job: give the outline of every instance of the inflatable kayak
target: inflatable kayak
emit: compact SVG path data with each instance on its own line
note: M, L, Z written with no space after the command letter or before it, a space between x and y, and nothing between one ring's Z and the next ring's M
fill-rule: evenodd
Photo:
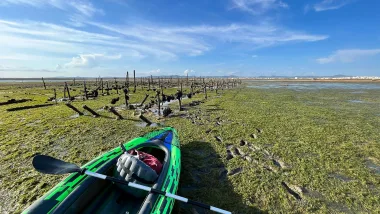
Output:
M136 213L140 214L151 213L171 213L174 205L174 199L163 195L157 194L136 189L105 180L98 179L76 171L69 176L57 185L46 194L35 202L23 212L28 214L33 213L125 213L131 214ZM83 166L81 169L123 179L147 186L169 193L176 194L179 182L181 163L180 145L178 135L174 128L168 127L160 130L151 132L140 137L134 139L124 144L125 150L134 151L135 154L123 152L122 148L118 147L96 158ZM138 155L145 154L148 158L158 159L157 163L153 161L149 164L142 162L136 155L136 151ZM151 166L154 163L155 167Z

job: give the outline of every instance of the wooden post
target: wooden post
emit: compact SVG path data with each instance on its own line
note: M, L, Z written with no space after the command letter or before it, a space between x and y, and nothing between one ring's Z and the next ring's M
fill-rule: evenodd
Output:
M129 79L129 72L127 70L127 87L129 91L130 82Z
M136 93L136 85L137 87L136 83L135 70L133 71L134 81L134 89L133 93Z
M141 77L141 87L142 91L144 86L143 85L143 77Z
M153 89L154 87L154 83L152 75L151 76L151 82Z
M107 79L107 90L106 88L107 92L107 95L110 95L109 90L109 84Z
M86 83L84 79L84 94L86 101L88 99L87 88L86 87Z
M70 92L69 88L67 84L67 82L65 82L65 88L67 91L67 95L68 93L69 100L71 100Z
M129 99L128 92L129 92L128 88L126 88L123 90L125 97L125 104L127 109L129 105L128 103Z
M83 105L83 108L88 111L95 117L101 116L99 114L87 106L85 105Z
M148 79L148 91L152 90L151 89L151 85L149 77Z
M76 112L80 115L83 115L83 113L81 112L76 108L69 103L65 103L65 105Z
M66 98L66 84L64 87L64 92L63 90L64 94L64 98Z
M45 90L46 90L46 85L43 77L42 76L43 85Z
M205 98L207 101L207 86L208 85L204 84L204 88Z
M125 119L113 108L115 107L110 107L109 111L115 115L116 115L116 119L119 120Z
M101 78L101 84L102 96L104 96L104 91L103 78Z
M147 125L151 125L153 123L146 118L146 117L141 114L139 117L140 119L147 123Z
M182 84L183 86L182 82L182 80L180 84L181 93L183 93L183 91L182 88L183 90Z
M146 100L149 96L149 94L146 94L145 98L143 100L140 105L141 107L143 105Z
M218 80L216 83L216 95L218 92L217 93L218 90Z
M160 90L161 86L160 77L158 77L158 87Z
M73 86L75 86L75 77L73 80Z
M160 103L160 90L159 89L155 92L157 93L156 97L157 95L158 109L158 115L161 116Z
M57 104L57 98L56 93L56 89L54 87L53 91L54 89L54 96L55 104Z
M188 81L188 72L186 75L186 86L188 87L189 86Z

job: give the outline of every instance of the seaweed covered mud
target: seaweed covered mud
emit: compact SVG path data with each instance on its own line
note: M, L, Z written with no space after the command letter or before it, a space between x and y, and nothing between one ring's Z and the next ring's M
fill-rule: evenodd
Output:
M181 144L182 160L179 195L229 210L235 213L258 213L262 212L281 213L295 212L302 213L380 213L380 83L365 83L370 87L296 87L287 83L277 83L276 87L269 87L266 82L243 82L243 84L217 89L192 88L184 83L180 109L176 95L180 89L179 85L163 89L166 101L157 106L157 98L163 99L162 94L158 95L157 90L137 87L136 91L131 87L126 97L122 90L104 91L96 97L85 98L81 86L69 86L70 97L77 97L69 103L81 113L65 105L70 99L64 98L64 83L55 83L44 89L41 84L25 87L21 84L0 84L0 103L7 103L0 106L0 213L19 213L59 182L64 176L41 175L32 168L31 161L36 154L45 154L81 165L124 142L157 128L161 125L175 127L179 133ZM179 213L204 212L203 210L185 205L179 205ZM94 111L98 116L85 109L84 104ZM110 109L116 111L120 116L115 115ZM26 107L44 105L32 108Z

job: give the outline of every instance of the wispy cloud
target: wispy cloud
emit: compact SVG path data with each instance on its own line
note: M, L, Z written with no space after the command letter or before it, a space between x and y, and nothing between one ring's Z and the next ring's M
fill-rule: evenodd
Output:
M323 0L323 1L318 3L313 6L313 9L318 12L329 10L333 10L338 9L354 1L352 0ZM308 7L307 7L308 9L310 8Z
M102 54L80 54L79 56L75 57L73 57L71 61L63 66L65 68L92 68L97 66L103 61L112 60L116 60L121 59L121 55L116 55L114 56L110 55L110 56ZM59 65L56 67L60 67Z
M185 75L187 75L194 72L194 70L188 69L187 68L184 72Z
M344 50L340 50L336 51L331 55L327 57L317 59L317 63L324 64L336 62L340 62L347 63L352 62L361 58L369 57L372 56L380 54L380 49L348 49Z
M317 35L291 30L266 23L265 24L249 25L244 24L214 25L174 26L132 23L127 23L123 25L112 25L104 23L85 21L85 24L92 26L90 31L80 30L61 25L26 20L20 21L0 20L0 55L16 58L20 60L29 56L38 55L60 59L52 67L58 64L72 68L87 67L95 66L94 62L107 62L106 56L123 56L127 60L140 60L144 58L152 58L163 61L174 60L183 56L199 56L213 49L217 49L225 43L240 44L251 49L255 49L297 42L313 42L327 39L328 35ZM46 60L37 59L45 64Z
M284 2L280 0L231 0L233 5L231 9L238 9L255 15L259 15L264 13L270 10L281 8L286 8L290 7Z
M104 11L95 7L90 1L86 0L2 0L0 4L0 6L17 5L36 7L36 8L51 7L66 11L70 11L74 10L78 13L88 17L92 17L95 14L104 14Z
M200 55L212 48L212 44L217 40L228 43L232 42L245 43L249 44L253 48L259 48L292 42L313 42L323 40L329 37L326 35L316 35L280 28L267 23L256 25L234 24L218 26L205 25L181 27L173 26L170 27L166 26L159 27L147 26L142 27L134 25L122 26L111 26L100 23L91 22L88 24L107 30L118 33L127 37L133 37L145 43L154 44L170 51L176 50L180 52L184 52L191 56Z

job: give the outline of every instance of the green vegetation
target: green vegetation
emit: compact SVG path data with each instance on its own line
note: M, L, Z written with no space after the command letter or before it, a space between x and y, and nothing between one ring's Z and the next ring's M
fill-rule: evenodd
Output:
M360 90L364 93L351 93L356 91L332 89L299 91L283 89L255 89L242 87L234 89L208 93L208 100L198 106L192 107L186 105L193 100L203 100L204 94L198 94L191 99L184 99L185 111L175 111L171 117L159 120L152 114L145 115L152 120L176 128L180 136L182 148L182 162L181 187L179 194L212 205L240 213L264 212L331 213L380 213L380 98L378 90ZM46 103L47 97L53 97L53 91L49 86L47 90L39 88L23 88L7 85L0 87L0 102L13 98L29 98L34 100L29 102L0 106L0 196L0 212L20 212L60 181L63 177L38 174L31 166L32 156L38 153L47 154L81 165L119 144L156 128L137 126L140 122L133 110L118 110L125 120L113 120L114 116L101 107L109 104L112 98L117 97L114 90L110 96L100 96L97 100L75 101L71 104L83 110L81 106L85 104L106 117L94 118L88 115L73 118L76 113L61 103L53 106L10 112L6 112L7 108ZM138 88L137 93L130 95L130 103L140 103L146 92ZM227 147L234 157L227 160ZM114 106L119 106L124 102L121 94L120 101ZM242 168L241 173L234 174L236 168ZM178 109L177 103L173 103L172 110ZM362 103L349 101L361 99ZM184 213L190 207L182 207ZM78 87L72 95L80 92ZM58 93L58 97L62 97L63 93ZM175 89L169 89L173 94Z

